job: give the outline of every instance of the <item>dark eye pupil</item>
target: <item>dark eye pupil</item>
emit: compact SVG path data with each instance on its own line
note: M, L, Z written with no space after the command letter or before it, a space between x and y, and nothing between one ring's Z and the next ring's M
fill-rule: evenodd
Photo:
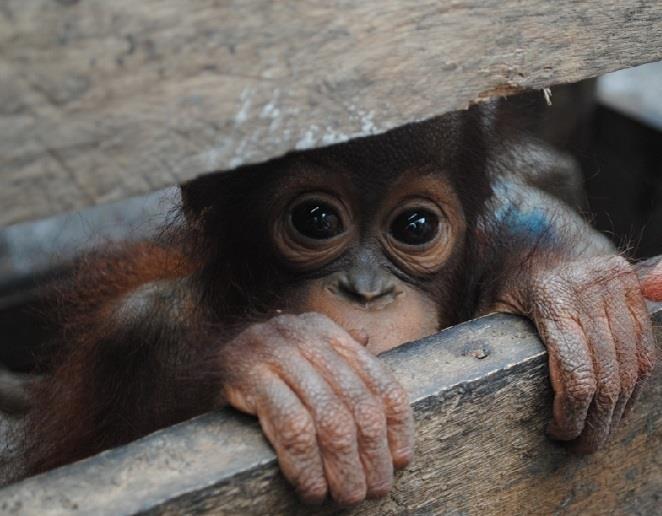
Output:
M390 230L393 237L403 243L410 245L420 245L433 240L437 233L439 221L437 216L433 213L423 209L413 209L404 212L397 216L392 223Z
M328 204L318 201L309 201L298 205L292 211L291 219L294 227L298 232L307 237L313 239L327 239L342 233L343 227L339 216L336 210Z

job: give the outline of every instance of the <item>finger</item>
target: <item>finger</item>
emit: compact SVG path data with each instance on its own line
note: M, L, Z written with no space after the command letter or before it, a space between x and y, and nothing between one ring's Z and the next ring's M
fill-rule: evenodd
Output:
M610 434L614 433L618 426L628 401L631 397L637 381L638 373L638 365L636 353L637 341L640 337L641 331L627 300L625 291L622 287L610 288L607 293L605 308L607 318L614 343L616 356L619 365L620 387L620 394L612 415Z
M414 427L413 412L409 403L409 396L382 362L344 332L339 332L327 335L328 341L333 347L352 367L358 374L373 394L382 400L387 422L387 438L394 467L402 468L408 465L413 457L414 445Z
M656 355L654 338L651 319L643 297L633 276L627 278L626 299L626 304L633 320L634 320L637 328L636 351L636 357L638 368L638 375L636 384L633 392L624 410L624 417L628 414L637 398L640 390L644 382L650 375L655 364Z
M543 341L548 346L550 378L554 393L553 418L546 430L551 437L560 440L571 440L577 438L583 431L587 414L596 389L596 382L593 369L593 364L582 328L576 320L565 317L541 317L534 313L534 320Z
M222 400L238 410L251 415L256 415L257 409L257 403L253 389L248 389L243 388L243 384L236 385L232 383L225 383L222 388ZM257 379L249 381L253 385L258 385L261 380Z
M603 314L590 314L581 318L581 326L584 331L593 361L593 368L596 384L596 391L589 408L583 430L573 446L576 451L584 453L592 453L601 447L606 441L609 435L612 417L621 389L619 366L617 359L615 345L610 329L610 323L603 307L603 300L588 298L588 307L599 307Z
M365 347L369 344L369 336L365 330L361 329L349 329L348 332L352 338L360 344Z
M387 420L382 402L374 396L360 377L336 351L326 343L320 344L319 337L315 334L304 340L300 348L301 353L318 369L340 399L344 401L356 422L359 453L365 472L367 488L367 496L374 497L386 494L392 486L393 478L393 466L387 438Z
M309 413L297 396L277 375L267 370L262 377L256 403L256 410L263 432L276 451L282 473L295 488L301 499L307 503L321 503L327 495L327 484L319 451L314 423Z
M355 421L343 402L339 399L332 389L310 362L300 355L298 350L284 340L282 346L274 346L275 360L272 364L278 374L297 395L312 416L316 429L317 438L329 491L333 499L341 505L351 505L363 500L367 492L364 470L359 456Z

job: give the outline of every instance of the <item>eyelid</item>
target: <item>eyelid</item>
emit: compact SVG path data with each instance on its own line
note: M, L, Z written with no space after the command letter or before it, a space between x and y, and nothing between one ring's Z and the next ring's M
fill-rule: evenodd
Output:
M436 201L430 198L422 196L409 196L402 199L398 200L397 205L390 213L389 218L392 218L394 213L400 213L408 209L415 209L419 208L424 209L429 209L434 212L439 212L444 217L446 217L443 207Z
M335 208L340 207L339 213L342 215L346 215L351 216L351 211L347 205L342 199L330 192L322 190L316 190L314 191L306 191L302 192L296 196L286 205L285 212L290 213L294 207L298 206L307 201L320 201L330 205Z

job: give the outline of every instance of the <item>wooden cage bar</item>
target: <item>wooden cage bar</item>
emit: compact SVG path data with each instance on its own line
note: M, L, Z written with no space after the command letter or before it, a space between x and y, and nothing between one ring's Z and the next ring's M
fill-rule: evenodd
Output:
M662 58L662 5L659 1L485 0L419 2L414 0L346 1L254 0L181 2L176 0L1 0L0 11L0 226L142 194L210 172L269 159L292 150L326 145L467 107L470 103L523 90L576 81Z
M550 417L551 396L544 349L531 324L515 316L493 315L474 320L388 352L382 356L409 393L415 412L417 430L416 461L397 477L393 492L384 499L367 501L342 514L580 514L585 513L654 514L662 500L662 370L658 367L637 405L607 448L589 456L576 456L545 437L544 428ZM155 433L130 444L0 490L0 513L21 515L78 514L332 514L338 510L330 502L321 508L302 506L279 472L274 454L254 420L230 410L221 410ZM662 322L662 310L657 307L653 318ZM658 343L662 342L662 331L656 327Z

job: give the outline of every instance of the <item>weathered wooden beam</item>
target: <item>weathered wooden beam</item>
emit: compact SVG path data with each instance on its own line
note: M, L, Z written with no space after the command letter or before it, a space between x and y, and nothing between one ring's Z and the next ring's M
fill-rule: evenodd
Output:
M345 513L358 514L443 513L456 514L587 513L652 514L662 506L662 374L659 366L640 400L608 448L592 456L575 456L545 438L544 427L550 416L551 395L546 368L546 354L530 323L512 316L493 315L452 328L431 337L391 351L382 357L409 391L416 414L417 444L415 463L398 475L393 493L385 499L365 502ZM209 414L155 433L131 444L0 490L0 510L3 514L42 515L69 513L96 514L181 513L248 514L329 514L337 511L331 503L312 509L301 505L279 473L274 455L254 420L228 410Z
M199 174L265 160L294 149L314 147L387 130L395 126L468 106L472 102L521 90L578 80L662 58L662 3L656 0L559 0L498 0L431 2L408 0L331 1L261 0L183 2L175 0L0 0L0 226L139 194L187 180Z

